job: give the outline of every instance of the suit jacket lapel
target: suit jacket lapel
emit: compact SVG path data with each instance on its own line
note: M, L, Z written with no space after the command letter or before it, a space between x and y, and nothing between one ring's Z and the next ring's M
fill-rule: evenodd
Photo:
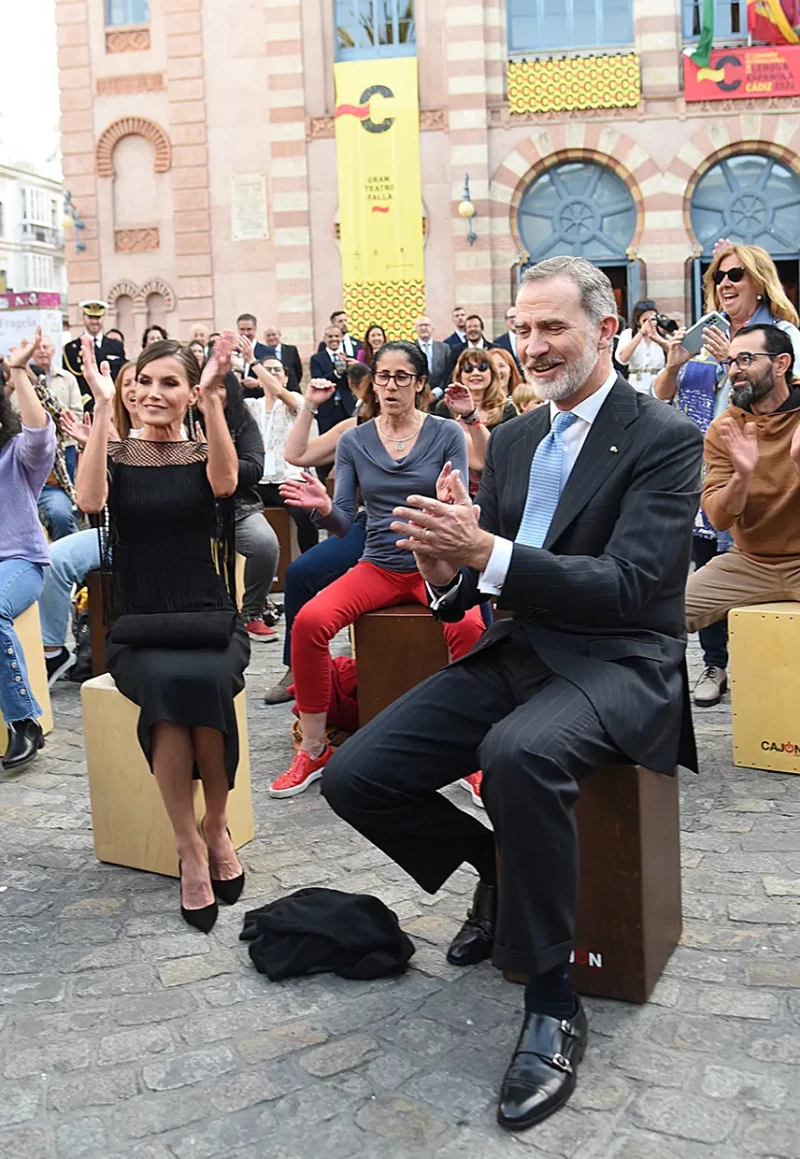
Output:
M638 415L636 401L625 394L633 389L618 379L591 427L560 498L543 546L547 551L585 506L603 483L609 474L623 459L632 442L626 428Z

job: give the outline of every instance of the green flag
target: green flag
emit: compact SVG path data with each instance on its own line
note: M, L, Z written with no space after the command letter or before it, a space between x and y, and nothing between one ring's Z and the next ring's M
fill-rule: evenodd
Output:
M691 59L698 68L705 68L709 66L710 53L713 45L715 14L715 0L704 0L703 20L700 38L695 52L691 55Z

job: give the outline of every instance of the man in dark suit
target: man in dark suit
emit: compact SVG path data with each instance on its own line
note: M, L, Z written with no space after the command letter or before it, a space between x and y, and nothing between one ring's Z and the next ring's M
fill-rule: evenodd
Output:
M462 306L455 306L452 312L452 318L454 326L454 331L443 341L449 346L454 347L463 345L466 341L465 325L467 317L467 310Z
M498 1121L509 1130L525 1129L552 1114L570 1098L588 1035L585 1014L569 982L578 884L577 835L573 810L581 779L597 766L626 760L672 776L677 761L696 767L685 674L684 595L700 481L703 436L684 415L634 391L613 372L610 349L618 321L609 279L582 258L560 257L541 262L524 274L517 300L517 334L528 381L550 403L497 428L490 439L476 507L460 479L439 479L450 503L412 496L392 525L429 585L434 613L440 620L458 620L467 608L493 596L513 617L496 621L469 655L408 693L348 741L326 767L322 793L335 810L433 894L465 860L478 871L479 883L468 920L448 950L451 962L467 965L490 956L499 969L529 974L523 1027L499 1096ZM437 791L481 768L483 801L494 828L493 833ZM500 862L501 890L496 889L495 840Z
M512 355L516 363L518 369L522 374L522 367L517 352L517 339L515 326L516 312L516 306L512 304L507 311L505 317L507 328L505 332L494 340L493 346L497 348L502 348Z
M92 339L95 345L95 351L98 367L104 361L108 362L111 375L115 382L120 369L126 360L124 346L118 341L103 334L103 320L109 304L100 300L85 300L79 304L83 312L84 330ZM92 392L82 372L83 367L81 345L81 336L65 344L63 351L62 360L64 368L72 373L78 381L86 412L91 412L95 406Z
M257 320L255 316L249 313L243 313L237 317L237 329L240 336L246 339L252 346L253 358L245 364L245 378L256 378L253 368L254 363L260 361L270 353L269 347L257 341Z
M329 324L338 328L341 333L341 345L343 353L350 359L355 359L358 353L363 347L361 341L353 337L349 332L346 312L342 309L337 309L332 312L329 319ZM321 341L318 348L318 353L323 353L325 342Z
M355 360L346 356L342 348L342 334L339 327L332 324L326 328L323 342L319 351L310 357L310 379L326 379L335 384L336 390L330 399L320 405L317 415L318 429L321 434L352 415L356 404L356 398L350 389L346 374L347 365Z
M434 328L431 318L422 315L415 323L418 344L425 354L428 362L428 383L436 398L441 398L444 389L448 384L444 381L449 359L450 351L446 343L439 341L435 341L433 337Z
M447 383L445 385L449 384L458 359L463 351L467 349L478 349L489 350L494 345L485 338L483 320L478 314L471 314L465 318L465 340L457 345L450 344L451 348L449 361L446 372Z
M277 326L269 325L264 330L264 338L267 345L268 354L274 354L282 364L286 372L288 389L300 392L303 375L303 368L297 347L281 342L281 332Z

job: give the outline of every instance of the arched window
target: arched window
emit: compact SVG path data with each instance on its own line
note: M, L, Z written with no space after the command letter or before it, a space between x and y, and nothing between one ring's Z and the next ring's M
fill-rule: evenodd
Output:
M125 351L136 351L139 347L141 336L135 333L134 301L130 295L120 294L116 299L114 306L116 328L122 331L125 339Z
M592 160L561 163L545 171L525 191L519 205L517 218L519 234L532 262L551 256L566 254L583 257L601 264L608 261L624 262L636 230L637 212L633 197L625 182L612 170Z
M162 294L158 292L154 292L147 295L146 301L147 313L147 326L159 325L167 330L167 308L166 303Z
M743 244L757 244L775 256L796 256L800 242L800 177L780 161L767 155L752 153L731 156L711 167L698 181L691 198L690 213L692 228L702 248L704 258L710 259L714 244L718 239L728 237Z

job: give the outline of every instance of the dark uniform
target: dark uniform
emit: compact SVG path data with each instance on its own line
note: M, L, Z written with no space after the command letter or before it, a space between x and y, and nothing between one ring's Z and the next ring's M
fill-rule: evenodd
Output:
M64 368L70 371L77 379L84 401L86 412L92 411L94 404L92 393L82 373L82 362L81 339L80 337L65 344L63 352L63 362ZM102 334L100 345L95 340L95 349L98 368L104 360L108 362L112 379L115 381L120 369L126 360L125 351L121 343Z

